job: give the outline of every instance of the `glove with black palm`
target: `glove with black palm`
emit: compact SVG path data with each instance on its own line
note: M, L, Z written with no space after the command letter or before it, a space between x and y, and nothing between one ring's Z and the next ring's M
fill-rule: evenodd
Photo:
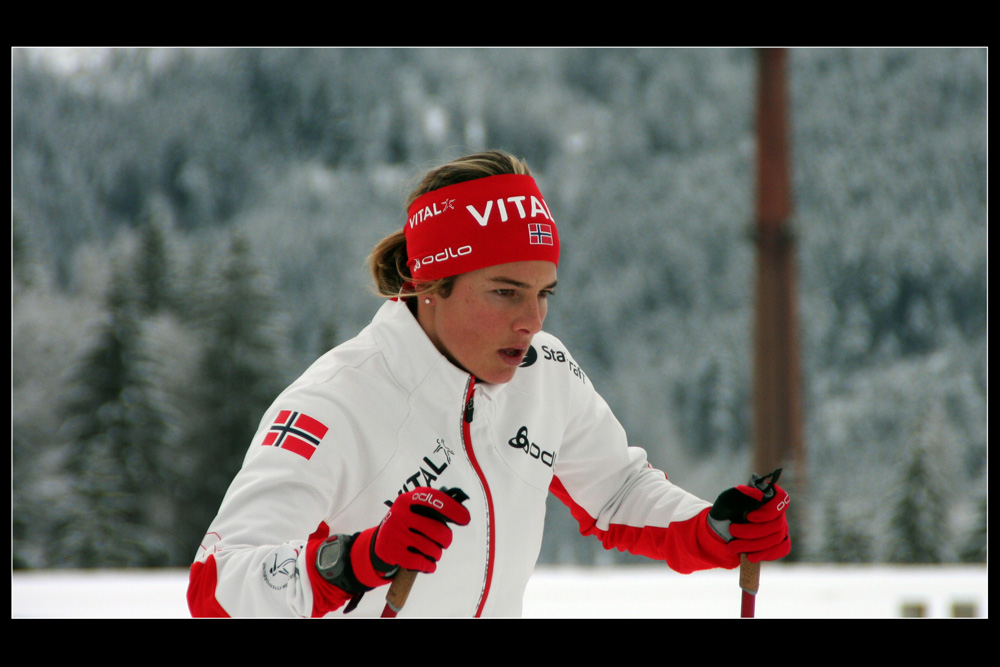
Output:
M729 489L720 494L709 513L708 521L717 534L727 541L727 549L734 554L746 554L749 561L754 563L766 560L776 560L788 555L790 548L789 531L785 512L790 501L788 494L776 484L781 468L770 474L762 477L753 474L749 485L740 485Z

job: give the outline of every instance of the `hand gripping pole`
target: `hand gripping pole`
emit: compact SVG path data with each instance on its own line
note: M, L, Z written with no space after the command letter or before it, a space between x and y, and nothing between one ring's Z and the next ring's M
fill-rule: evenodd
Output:
M394 618L404 606L417 576L417 570L400 569L393 578L386 596L386 604L381 615L382 618ZM459 488L452 489L441 489L462 504L469 497Z
M739 583L742 590L741 611L741 618L755 618L755 600L759 588L760 562L751 563L745 553L741 554L740 577ZM767 475L761 477L755 474L751 475L749 485L757 488L764 493L765 502L774 496L774 487L783 469L779 468Z

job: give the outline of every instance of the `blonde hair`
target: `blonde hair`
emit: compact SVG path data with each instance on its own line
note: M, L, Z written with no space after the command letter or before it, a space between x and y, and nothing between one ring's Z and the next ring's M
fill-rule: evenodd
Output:
M368 259L368 265L373 277L375 292L383 297L392 298L400 297L407 298L424 294L438 294L447 297L450 293L455 277L448 277L417 286L413 284L407 264L407 257L405 232L401 229L390 234L377 243ZM422 195L449 185L491 176L505 174L531 175L530 169L523 160L503 151L493 150L460 157L427 172L410 194L406 202L406 210Z

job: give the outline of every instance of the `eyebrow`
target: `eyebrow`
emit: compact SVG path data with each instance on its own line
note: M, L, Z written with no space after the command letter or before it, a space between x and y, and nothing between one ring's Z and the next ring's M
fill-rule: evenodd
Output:
M523 289L530 289L531 285L527 283L509 278L503 277L499 277L490 278L491 282L507 284L516 287ZM554 289L559 281L553 281L552 283L542 288L544 289L549 290Z

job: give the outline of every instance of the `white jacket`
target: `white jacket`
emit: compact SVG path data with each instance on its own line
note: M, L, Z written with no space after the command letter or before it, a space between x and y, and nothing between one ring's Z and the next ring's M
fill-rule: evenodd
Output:
M349 535L379 524L396 495L419 486L459 487L469 495L470 525L453 527L454 539L432 574L419 574L401 616L516 616L541 546L546 497L550 490L570 506L584 534L596 534L607 546L660 558L681 572L739 564L704 520L710 504L671 484L663 473L648 466L644 450L628 446L623 429L559 339L542 332L534 337L531 350L511 382L501 385L480 384L438 352L404 304L388 301L358 336L325 354L276 399L266 414L193 564L189 600L194 614L311 616L325 613L322 589L332 585L309 573L305 544L318 527ZM351 615L379 615L384 607L384 587L368 592Z

